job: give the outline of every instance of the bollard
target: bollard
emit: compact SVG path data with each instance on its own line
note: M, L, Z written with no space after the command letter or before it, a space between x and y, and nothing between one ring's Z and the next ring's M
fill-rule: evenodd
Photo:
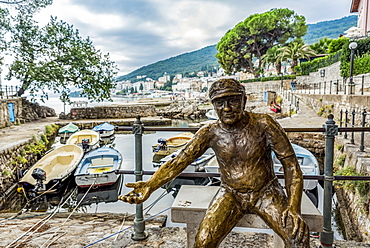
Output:
M333 233L331 225L332 196L333 173L334 144L335 137L338 133L338 127L333 119L335 117L331 114L329 114L328 119L323 127L325 128L325 153L324 176L324 191L323 212L324 222L323 231L320 235L320 241L323 246L328 247L332 247L333 241Z
M140 119L140 116L138 116L133 125L133 131L135 138L135 178L136 182L138 181L142 181L143 172L142 167L142 141L143 129L143 125ZM133 240L138 241L146 239L148 236L147 232L145 230L145 221L143 217L143 204L136 204L136 213L134 221L134 231L131 237Z
M360 150L362 153L364 150L364 131L362 131L361 134ZM362 114L362 127L365 127L367 112L366 113L366 108L365 108Z

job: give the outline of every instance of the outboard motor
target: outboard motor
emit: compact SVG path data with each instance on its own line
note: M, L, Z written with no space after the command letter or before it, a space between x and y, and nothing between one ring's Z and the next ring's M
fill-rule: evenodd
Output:
M159 143L157 147L152 151L154 152L158 152L160 150L165 148L166 146L166 142L168 141L164 138L159 138L157 142Z
M82 148L85 153L89 148L89 145L90 141L87 137L86 139L83 139L82 142Z
M37 196L37 191L38 193L39 189L43 187L43 181L46 180L46 172L40 168L35 168L37 169L34 169L31 175L36 181L36 185L35 185L34 189L30 190L31 194L32 199L33 198Z

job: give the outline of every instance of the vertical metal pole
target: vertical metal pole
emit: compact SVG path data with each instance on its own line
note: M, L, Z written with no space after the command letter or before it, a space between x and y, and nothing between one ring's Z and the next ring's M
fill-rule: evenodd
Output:
M346 108L345 115L345 127L347 127L348 123L348 111ZM347 131L345 131L344 137L346 140L348 136L347 135Z
M332 91L332 79L330 82L329 94L331 95Z
M366 76L362 75L362 84L361 95L364 95L364 77Z
M352 119L351 123L352 129L355 125L355 113L356 115L355 109L353 109L352 114ZM352 130L350 143L353 144L354 144L354 133Z
M364 131L362 131L361 134L360 150L362 153L364 150ZM362 127L365 127L367 113L365 108L362 114Z
M324 81L324 94L326 94L326 81Z
M341 108L340 113L340 124L339 122L340 125L340 129L342 127L343 119L343 111ZM342 135L341 131L339 134Z
M297 113L299 110L299 97L297 100Z
M336 90L336 94L338 94L339 88L339 78L337 81Z
M143 124L140 119L140 116L138 116L133 125L133 131L135 138L135 176L136 182L141 181L142 181L143 174L142 165L142 142L143 128ZM136 213L134 221L134 231L131 237L133 240L137 241L146 239L148 236L147 232L145 230L145 222L143 216L143 204L136 204Z
M323 212L324 222L323 231L320 235L320 241L323 246L328 247L332 247L333 241L333 233L331 223L332 199L332 194L333 172L334 145L335 137L338 133L338 127L333 119L335 117L331 114L329 114L328 119L323 127L325 128L325 153L324 176L325 176L324 183L324 191Z

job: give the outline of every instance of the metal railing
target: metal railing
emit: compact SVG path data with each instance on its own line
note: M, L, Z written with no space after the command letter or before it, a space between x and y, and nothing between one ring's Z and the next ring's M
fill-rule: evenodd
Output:
M348 86L347 78L342 78L334 80L327 80L323 79L318 82L302 83L296 84L292 91L297 93L310 94L327 94L331 95L338 94L349 94L350 89ZM367 89L370 88L370 74L365 74L367 75L355 76L353 77L354 83L353 95L364 95Z
M352 128L358 127L365 128L369 126L367 122L367 117L370 113L366 112L366 108L362 110L364 111L357 111L354 109L351 111L341 109L340 111L339 124L341 128L344 124L344 127L354 127ZM365 148L365 131L361 131L359 145L361 151L363 152ZM354 132L355 131L351 130L351 137L350 142L351 144L355 144L355 137ZM344 138L348 140L348 133L346 130L344 133ZM340 134L342 135L341 131Z
M334 145L335 137L340 132L370 132L370 127L338 127L333 119L334 117L331 113L322 128L283 128L287 132L319 132L325 134L325 152L324 175L304 175L303 178L307 180L324 180L324 189L323 212L324 222L323 231L320 235L320 239L321 243L327 246L332 246L334 235L332 228L331 217L332 208L333 182L335 180L363 180L370 181L370 176L333 176ZM116 131L132 131L135 136L135 171L123 170L116 171L117 174L134 174L136 177L136 181L142 180L142 175L150 175L154 173L153 171L143 171L142 166L142 136L145 131L187 131L194 132L200 129L194 127L184 128L162 127L144 127L139 116L132 127L116 127ZM134 221L134 232L132 235L132 239L137 240L142 240L147 238L147 234L145 231L145 222L143 218L143 211L142 204L137 204L136 209L136 215ZM217 177L221 175L217 173L195 172L193 173L181 173L180 176L195 177ZM279 178L284 175L278 175Z
M0 84L0 99L7 99L15 97L18 97L18 92L20 88L17 86L6 86Z

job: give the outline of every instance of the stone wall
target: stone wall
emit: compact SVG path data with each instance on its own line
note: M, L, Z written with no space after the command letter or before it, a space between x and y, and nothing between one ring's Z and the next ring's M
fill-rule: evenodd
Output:
M75 120L80 119L92 119L125 118L134 118L139 115L143 117L152 116L156 116L156 111L155 106L151 105L132 105L128 106L105 106L97 107L79 108L75 108L71 109L70 114L70 118Z
M47 117L56 116L54 109L45 106L41 106L36 103L32 103L22 97L13 97L15 98L4 99L0 99L0 128L8 127L14 125L33 121L38 119ZM8 108L8 103L13 103L14 107L15 121L10 123L10 116Z
M20 98L11 98L7 99L0 99L0 128L11 126L18 122L18 118L21 116L22 110L22 99ZM10 122L9 110L8 109L8 103L13 103L14 105L14 110L15 116L16 118L15 123Z

